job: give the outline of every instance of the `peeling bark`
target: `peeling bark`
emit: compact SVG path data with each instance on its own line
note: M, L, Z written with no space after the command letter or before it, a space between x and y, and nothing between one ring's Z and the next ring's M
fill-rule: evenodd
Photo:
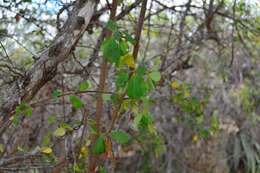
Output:
M18 104L22 101L30 101L39 90L41 88L56 75L57 67L60 63L67 59L74 48L78 41L82 36L86 29L94 13L94 9L97 2L92 0L78 0L75 5L70 16L64 26L55 38L53 42L47 49L43 50L39 56L39 60L35 63L31 69L27 71L25 77L21 77L14 83L10 86L7 92L6 97L2 100L4 101L2 105L0 105L0 116L5 119L10 115Z

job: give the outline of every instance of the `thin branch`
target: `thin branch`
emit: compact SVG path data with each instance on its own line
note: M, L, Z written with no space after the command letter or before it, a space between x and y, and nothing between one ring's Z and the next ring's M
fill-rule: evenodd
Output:
M134 46L133 55L134 59L137 59L139 49L139 45L142 29L145 18L146 8L147 4L147 0L143 0L140 14L138 24L137 22L135 33L135 40L136 42Z

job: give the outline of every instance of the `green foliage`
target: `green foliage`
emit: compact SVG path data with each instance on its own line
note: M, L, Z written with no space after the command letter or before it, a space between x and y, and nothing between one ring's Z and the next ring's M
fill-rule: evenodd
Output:
M260 170L260 147L258 143L251 138L249 134L246 135L245 133L241 132L235 136L234 143L232 147L233 151L232 152L232 157L229 161L231 166L231 170L232 172L236 172L239 168L239 164L243 164L245 167L247 173L258 173Z
M88 119L88 122L90 129L91 134L97 134L96 123L94 120L90 119L89 121Z
M111 100L111 94L102 94L103 101L106 102Z
M133 45L135 44L135 40L134 39L128 32L124 32L124 38Z
M65 128L61 127L57 128L53 133L53 135L56 137L61 137L65 135L66 133L66 132Z
M120 144L127 144L130 140L131 139L130 134L129 136L126 132L122 131L118 130L120 131L113 131L110 136L111 138L112 139Z
M48 122L49 124L53 124L57 122L56 116L54 115L50 115L48 118Z
M159 71L151 71L153 72L149 73L149 77L155 82L156 82L160 81L161 77L161 75Z
M20 115L31 116L33 111L32 107L27 104L26 102L22 102L21 104L16 107L15 111L16 115Z
M15 113L12 118L12 122L14 125L18 125L20 121L19 117L21 116L25 116L29 117L31 116L33 112L33 108L28 104L25 102L21 102L21 104L17 106L16 105L15 112Z
M149 93L155 88L156 83L161 80L161 75L158 69L158 64L150 70L143 66L137 64L137 61L129 50L129 45L134 45L135 41L127 31L121 32L115 22L108 22L106 27L112 32L112 36L105 40L102 45L102 51L103 55L110 63L115 64L115 84L116 86L115 93L111 95L111 100L115 109L120 113L124 113L127 109L134 113L133 125L138 135L133 137L121 130L109 132L110 138L116 142L124 145L129 143L131 139L135 139L145 145L145 152L149 152L158 155L165 150L163 150L163 139L157 134L152 115L149 111L152 102L149 97ZM96 148L94 153L100 154L105 152L104 138L100 136L92 147ZM126 100L124 96L129 96ZM107 98L106 101L110 101Z
M105 141L103 136L99 136L95 142L92 148L93 153L97 154L101 154L105 152Z
M152 124L153 123L153 119L150 113L149 112L147 113L140 113L135 116L134 123L135 127L141 131L149 130L149 128Z
M106 58L109 62L118 64L120 60L119 58L122 56L123 56L123 51L121 47L119 42L113 37L109 37L111 38L107 38L102 44L101 48L104 58Z
M137 69L136 73L138 74L136 75L143 76L144 76L147 70L144 66L139 66Z
M137 75L132 76L132 77L129 82L127 86L127 95L132 99L139 99L143 97L147 94L148 88L147 84L142 76L141 76L137 74Z
M80 83L79 86L79 91L85 91L91 87L91 83L88 81L84 81Z
M256 86L256 87L250 85L248 81L246 82L238 88L235 88L232 92L231 90L231 95L234 99L234 103L238 106L241 107L244 112L252 122L253 124L257 124L260 120L260 117L258 113L257 112L257 108L259 104L260 106L260 100L258 96L260 95L260 92L259 87Z
M80 173L84 173L85 171L86 166L84 162L82 161L83 162L75 163L71 164L70 167L71 172Z
M180 84L176 81L173 81L175 82L172 82L171 86L174 90L174 94L172 96L172 100L175 105L177 105L178 109L180 109L180 114L184 114L185 115L180 117L180 121L182 121L186 123L200 136L198 137L205 137L205 138L209 137L217 132L219 128L218 120L216 112L211 116L209 125L205 119L204 110L208 101L208 97L203 98L205 99L200 99L194 96L191 96L191 86L185 83Z
M52 93L52 97L55 98L57 98L61 96L61 92L58 90L54 90Z
M43 145L49 145L51 141L51 136L52 135L48 134L44 136L41 142Z
M128 43L132 44L134 43L134 39L131 36L131 35L126 32L121 32L119 29L119 28L116 23L112 21L108 21L106 25L106 28L110 30L112 32L112 36L109 36L111 37L105 39L101 46L101 50L103 55L105 59L112 63L115 63L117 66L120 62L120 61L124 55L125 55L129 52L129 48Z
M117 73L116 82L115 81L117 88L124 88L125 87L129 77L128 73L126 73L126 72L122 70L123 71L120 71Z
M69 99L73 107L77 109L80 108L84 107L83 106L83 104L81 100L76 96L73 95L69 97Z
M99 173L108 173L108 172L104 167L100 167L99 169Z
M109 30L114 32L118 30L118 26L117 26L116 22L109 20L106 25L106 28L109 29Z

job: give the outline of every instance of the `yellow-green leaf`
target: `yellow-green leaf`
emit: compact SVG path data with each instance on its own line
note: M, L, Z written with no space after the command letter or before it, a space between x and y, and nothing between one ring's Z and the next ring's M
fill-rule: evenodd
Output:
M172 88L175 89L179 88L179 85L178 80L177 82L176 80L172 82L171 85Z
M123 64L125 64L130 67L133 68L135 68L135 62L134 58L132 54L127 54L123 56L122 59Z
M57 137L61 137L65 135L66 131L63 127L61 127L57 128L54 132L53 135Z
M152 80L156 82L160 81L161 77L161 75L159 71L154 71L149 74L149 75Z
M47 154L51 154L52 153L52 149L49 147L42 147L40 150L41 152Z
M194 142L198 142L200 139L198 135L193 135L192 140Z

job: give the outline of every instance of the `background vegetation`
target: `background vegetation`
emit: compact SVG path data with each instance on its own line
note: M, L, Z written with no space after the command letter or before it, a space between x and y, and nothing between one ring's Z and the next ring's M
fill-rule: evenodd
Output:
M260 5L259 1L233 0L101 0L0 0L0 161L0 172L46 172L58 173L62 172L77 173L85 172L114 173L235 173L260 173L260 59Z

